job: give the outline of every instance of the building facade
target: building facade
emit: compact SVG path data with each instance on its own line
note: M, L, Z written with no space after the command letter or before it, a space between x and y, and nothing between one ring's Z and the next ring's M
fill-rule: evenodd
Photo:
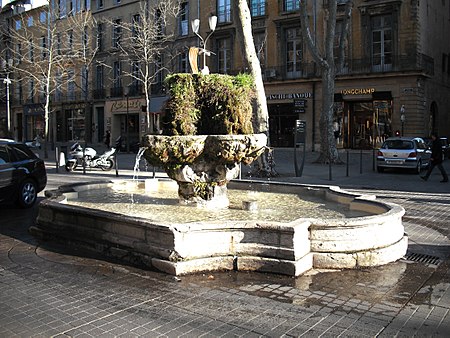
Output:
M450 137L450 34L450 0L355 0L346 44L344 68L336 76L334 123L338 146L345 148L375 148L388 136L398 133L408 136L427 136L432 131ZM83 80L81 64L76 70L78 87L84 89L79 100L70 100L75 97L68 95L60 102L53 98L54 111L61 111L52 115L53 139L57 142L68 142L78 139L86 139L90 142L100 143L107 129L111 131L113 140L121 135L130 144L138 142L143 134L158 132L164 111L163 104L166 98L163 83L164 76L172 72L190 72L188 57L189 47L200 46L200 40L193 31L191 21L200 18L199 35L206 38L211 31L207 22L211 15L217 16L217 24L205 47L212 53L204 59L212 72L232 74L246 71L233 16L232 0L200 0L182 1L175 16L161 27L170 39L153 55L150 100L146 100L144 85L132 75L143 69L141 56L135 56L135 61L117 45L126 35L127 26L132 34L133 23L140 21L146 14L142 6L155 1L117 0L80 1L80 8L91 11L95 24L90 34L96 37L90 48L94 56L89 65L89 76ZM301 34L300 11L300 0L249 0L255 46L261 63L269 112L271 145L277 147L294 147L294 132L297 119L305 121L307 128L307 149L317 149L319 142L322 87L320 69L314 61ZM17 87L13 84L11 99L13 103L12 121L17 139L29 139L39 127L39 111L39 99L27 106L17 101ZM323 44L328 17L325 6L329 0L307 1L311 31L318 47ZM345 0L339 0L338 6L337 33L342 29ZM78 0L63 1L65 8L78 8ZM13 15L7 11L2 11L2 17ZM23 87L21 95L26 95L27 88ZM15 20L8 20L11 29ZM197 62L202 66L203 56Z
M432 130L444 135L450 135L450 77L449 62L450 36L444 33L450 29L450 1L409 1L387 0L371 1L355 0L352 13L343 69L336 77L335 110L334 117L338 146L348 148L370 148L379 145L385 137L394 135L396 131L407 136L428 136ZM321 109L321 83L320 70L314 62L301 34L299 1L267 1L250 0L249 4L252 15L253 35L262 66L270 118L270 138L272 146L293 146L295 122L298 118L307 122L307 144L310 149L318 146L318 125ZM234 73L244 69L233 21L231 1L218 0L216 10L219 20L212 42L214 53L212 71ZM319 46L323 43L327 20L326 1L309 1L308 13L313 36ZM346 1L338 1L337 33L341 28ZM210 1L204 1L200 4L204 18L211 13Z

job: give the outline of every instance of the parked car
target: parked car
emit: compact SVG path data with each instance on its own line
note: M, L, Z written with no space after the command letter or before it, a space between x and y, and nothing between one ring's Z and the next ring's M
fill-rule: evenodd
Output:
M38 193L45 188L47 181L47 176L44 161L36 156L30 148L26 144L6 139L0 139L0 203L15 203L24 208L28 208L34 205L36 201Z
M377 154L377 171L382 172L388 168L398 168L411 169L418 173L429 165L431 156L431 151L422 138L416 137L392 137L385 140Z

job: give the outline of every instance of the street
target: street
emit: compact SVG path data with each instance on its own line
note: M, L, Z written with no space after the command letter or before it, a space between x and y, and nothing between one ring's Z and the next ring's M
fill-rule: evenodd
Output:
M450 333L450 191L450 185L439 184L438 176L431 178L433 182L421 182L416 175L392 173L382 174L366 171L350 183L346 176L336 170L333 184L344 186L351 191L375 194L380 199L401 205L407 210L403 220L409 239L409 249L406 257L395 263L368 269L333 271L311 271L297 278L259 273L223 272L176 277L108 261L49 243L39 243L27 231L34 222L38 208L22 210L5 206L0 208L0 284L0 336L43 337L104 337L121 336L172 337L263 336L267 337L316 336L400 337L423 336L448 337ZM282 160L281 153L277 165L281 180L305 183L327 184L326 175L328 168L314 167L308 160L304 178L289 177L292 160ZM68 173L60 169L58 173L48 164L49 190L62 184L108 177L114 179L116 173L96 171ZM133 155L122 154L120 178L132 178ZM391 182L402 182L403 191L395 189ZM378 181L381 176L386 186L382 187ZM146 172L140 175L152 175Z

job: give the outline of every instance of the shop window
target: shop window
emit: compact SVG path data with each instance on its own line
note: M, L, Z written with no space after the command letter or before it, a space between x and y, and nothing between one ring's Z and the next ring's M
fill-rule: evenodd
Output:
M74 109L72 110L66 110L67 128L68 128L67 133L69 140L73 141L78 140L84 140L85 136L85 128L84 109Z

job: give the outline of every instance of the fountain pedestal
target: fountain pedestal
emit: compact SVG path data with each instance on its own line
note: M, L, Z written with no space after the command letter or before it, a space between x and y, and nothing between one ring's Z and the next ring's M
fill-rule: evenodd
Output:
M252 134L250 135L211 135L177 136L147 135L143 138L143 146L147 148L143 154L144 157L150 164L164 168L167 175L178 183L178 194L182 203L194 203L198 206L202 206L214 208L228 208L227 183L239 175L240 163L250 164L265 150L267 139L266 134Z

